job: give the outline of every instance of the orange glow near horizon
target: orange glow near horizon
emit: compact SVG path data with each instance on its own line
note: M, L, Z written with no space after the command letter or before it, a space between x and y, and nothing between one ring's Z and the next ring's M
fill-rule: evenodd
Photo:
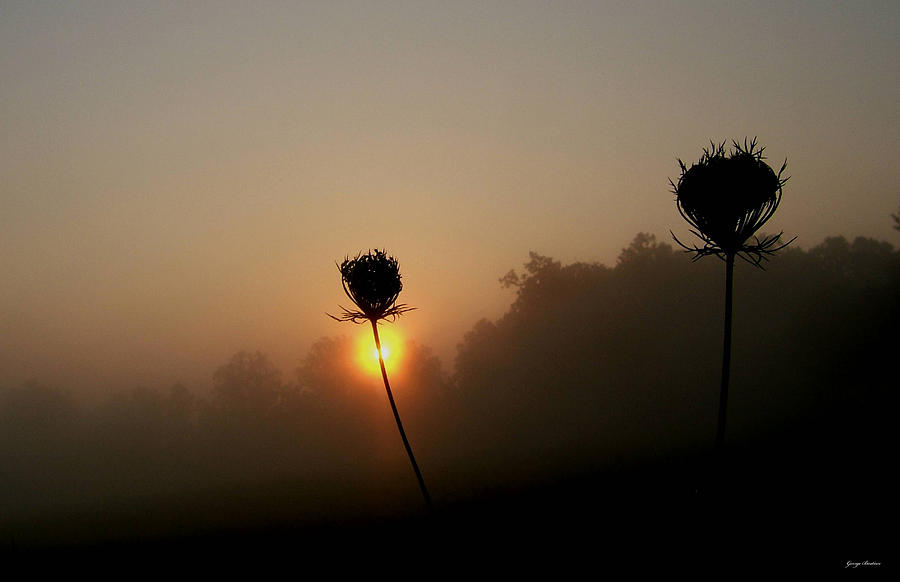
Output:
M377 350L374 343L374 338L370 326L361 326L360 333L357 334L355 344L355 359L357 364L365 373L380 376L380 367ZM395 326L379 326L379 332L386 369L390 372L396 369L402 361L404 340Z

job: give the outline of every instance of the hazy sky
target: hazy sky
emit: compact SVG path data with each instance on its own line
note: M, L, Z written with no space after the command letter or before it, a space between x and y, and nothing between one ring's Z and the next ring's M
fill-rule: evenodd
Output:
M678 173L676 157L694 161L707 141L759 136L775 166L787 156L791 178L769 231L785 230L807 249L829 235L866 235L900 243L889 214L900 209L898 106L900 96L900 2L859 2L6 2L0 2L0 386L33 377L60 385L168 384L178 379L198 388L237 349L263 349L289 374L315 338L358 331L324 317L345 302L335 263L349 253L381 246L399 258L406 286L401 299L420 308L398 324L401 332L436 349L449 367L455 344L478 318L500 316L513 297L496 280L534 250L561 260L611 263L637 231L686 233L666 181Z

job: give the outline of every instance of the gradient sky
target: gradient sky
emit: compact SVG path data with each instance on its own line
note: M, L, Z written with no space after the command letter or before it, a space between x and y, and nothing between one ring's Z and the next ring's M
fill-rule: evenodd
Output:
M289 375L316 337L357 332L324 316L345 301L334 263L349 253L381 246L400 259L406 285L401 299L420 308L398 324L401 332L435 349L447 366L462 335L478 318L500 316L513 297L497 278L526 261L530 249L566 262L596 260L610 265L638 231L686 233L666 180L677 175L676 157L695 161L708 141L758 136L774 166L788 157L790 182L769 231L785 230L806 249L830 235L871 236L899 244L890 215L900 208L898 106L900 93L900 2L0 2L0 384L17 385L30 376L55 385L126 388L183 381L199 389L209 382L213 369L239 349L263 349Z

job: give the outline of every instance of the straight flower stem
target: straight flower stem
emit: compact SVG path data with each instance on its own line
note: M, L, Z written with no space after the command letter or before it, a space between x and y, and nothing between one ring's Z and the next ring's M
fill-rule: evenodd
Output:
M732 333L733 275L735 260L735 253L728 253L726 257L725 304L725 309L723 343L723 359L716 441L716 450L721 451L724 441L727 411L727 403L730 368Z
M371 321L376 346L378 353L380 366L384 383L389 401L404 445L417 479L427 507L430 513L433 511L431 499L407 438L393 397L385 367L376 320Z

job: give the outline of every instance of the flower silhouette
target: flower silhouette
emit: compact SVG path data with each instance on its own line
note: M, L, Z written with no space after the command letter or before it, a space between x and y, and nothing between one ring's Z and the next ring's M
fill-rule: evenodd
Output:
M689 247L684 244L672 233L673 238L686 252L693 253L695 261L705 256L715 255L726 262L723 356L715 449L720 450L724 443L730 370L733 309L733 274L736 255L758 267L772 254L790 244L794 239L780 245L781 233L760 238L753 235L773 216L780 203L784 185L789 178L782 178L786 165L786 160L777 173L764 161L763 150L755 139L740 144L734 140L731 152L726 152L724 142L718 145L710 141L710 149L704 149L700 160L689 168L679 159L681 174L676 183L669 179L680 215L693 227L691 231L704 245Z
M345 293L359 310L349 310L341 306L343 314L337 317L330 315L334 320L357 322L387 320L393 321L402 314L415 309L395 302L403 288L397 260L393 257L387 255L385 251L376 249L365 254L358 254L352 259L348 257L338 266L340 272Z
M352 259L348 257L338 266L341 273L343 289L345 293L359 310L351 310L341 307L343 314L338 317L328 314L333 319L344 322L362 323L367 321L371 323L383 381L391 408L402 440L421 490L428 510L432 510L431 499L402 424L391 389L386 370L378 329L379 320L393 321L402 314L415 309L395 302L403 288L397 260L393 257L387 255L385 251L376 249L365 254L358 254Z
M708 255L716 255L725 260L728 256L738 256L758 266L766 257L790 244L794 239L784 244L779 244L782 233L748 241L773 216L781 201L782 189L788 178L782 178L786 165L786 161L777 173L765 162L764 148L758 148L756 138L742 145L734 140L731 152L726 152L724 142L718 145L712 142L709 149L704 149L700 160L689 168L679 159L682 173L677 182L670 182L680 214L693 228L691 232L703 242L703 246L688 247L672 234L677 243L687 251L695 254L695 260Z

